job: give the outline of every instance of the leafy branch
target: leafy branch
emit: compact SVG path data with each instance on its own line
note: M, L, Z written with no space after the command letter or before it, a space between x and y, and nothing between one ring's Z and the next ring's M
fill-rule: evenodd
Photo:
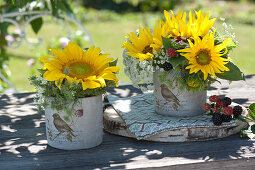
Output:
M241 115L240 114L239 119L244 120L245 120L245 119L250 121L254 123L255 123L255 103L254 103L250 105L248 109L248 115L246 116ZM245 129L241 130L241 137L246 138L251 138L249 139L255 138L255 124L252 124L252 125Z

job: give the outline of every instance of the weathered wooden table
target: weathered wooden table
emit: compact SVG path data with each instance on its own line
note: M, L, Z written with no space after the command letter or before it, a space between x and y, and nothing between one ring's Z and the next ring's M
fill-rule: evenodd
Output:
M18 94L4 95L0 96L0 169L61 169L65 168L76 169L124 169L147 168L152 169L156 168L167 169L170 167L176 169L255 169L255 140L241 139L238 134L229 137L211 141L199 142L171 143L165 143L142 141L138 141L135 139L112 135L105 132L103 142L100 146L91 149L74 151L67 151L55 149L47 145L45 131L44 114L38 114L33 102L34 93L24 93ZM255 101L255 76L247 76L246 82L234 82L230 85L225 82L221 85L215 83L208 92L208 95L214 94L218 95L231 97L233 101L246 107ZM109 89L109 93L121 97L131 96L142 92L129 86L121 86L117 89Z

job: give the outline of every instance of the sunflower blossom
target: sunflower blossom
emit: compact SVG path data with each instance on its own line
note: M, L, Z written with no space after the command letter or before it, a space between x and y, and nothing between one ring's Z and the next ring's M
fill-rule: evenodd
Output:
M155 26L153 30L153 44L151 44L151 48L152 46L153 50L157 50L156 51L160 49L161 48L163 44L162 39L162 37L167 37L168 35L168 29L167 24L163 23L165 22L159 21L160 22L156 25Z
M218 45L214 46L214 34L206 34L202 39L198 37L194 37L194 43L193 43L189 40L188 39L190 47L191 48L187 48L183 49L177 51L179 52L183 52L180 54L185 57L189 62L189 65L184 69L190 69L190 74L195 73L196 73L201 70L203 72L204 76L204 80L206 80L209 74L215 77L216 77L215 73L221 73L224 71L229 71L229 69L225 66L224 65L231 59L226 59L220 56L226 55L227 51L226 47L228 43L232 41L232 39L231 38L227 39L222 43ZM223 52L222 54L222 50L226 50Z
M202 37L206 35L214 24L214 23L216 19L217 18L209 19L209 14L208 12L205 16L201 11L196 11L193 14L191 10L189 13L189 19L187 23L186 24L186 19L187 15L185 11L183 14L181 10L177 13L176 17L173 11L171 11L171 16L170 18L170 13L165 10L164 14L166 21L167 26L168 24L168 31L170 34L170 36L176 37L181 36L185 38L195 37L198 36L202 36Z
M115 66L109 66L109 63L115 59L111 58L107 58L107 54L100 54L101 50L92 46L88 50L84 52L79 46L72 42L69 42L67 46L62 50L54 49L50 49L51 53L54 57L49 56L41 57L40 61L44 63L43 70L47 70L42 76L48 81L55 81L56 86L60 88L63 80L67 80L71 84L75 82L82 84L83 90L89 89L93 89L106 86L105 80L110 80L115 82L116 86L118 86L118 79L114 73L115 72L119 71L119 68Z
M137 58L141 61L146 60L148 60L153 57L153 51L155 50L151 45L153 42L153 36L149 28L141 29L143 28L139 27L139 36L138 36L133 32L127 35L127 38L131 41L129 42L125 42L122 47L127 49L128 52L125 53L128 55Z

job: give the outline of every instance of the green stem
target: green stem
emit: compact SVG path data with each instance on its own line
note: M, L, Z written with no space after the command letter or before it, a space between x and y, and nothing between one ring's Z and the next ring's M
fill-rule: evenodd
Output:
M251 121L255 122L255 121L248 117L244 116L242 116L242 117Z

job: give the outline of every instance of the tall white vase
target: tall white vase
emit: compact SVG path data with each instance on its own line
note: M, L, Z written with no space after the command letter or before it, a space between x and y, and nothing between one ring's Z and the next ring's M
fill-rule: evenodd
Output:
M177 75L181 74L174 71L169 71L166 79L171 81L172 87L170 87L167 83L163 83L159 81L159 75L163 73L158 70L155 70L153 77L154 85L154 97L155 111L159 114L169 116L180 117L184 117L195 116L200 115L204 113L203 107L205 102L206 102L206 98L207 92L205 91L201 91L193 92L185 90L179 90L178 88L178 84L175 80L175 76L179 76Z
M49 98L49 104L45 110L46 129L46 133L47 139L49 145L55 148L67 150L71 150L84 149L94 147L102 143L103 135L103 116L102 99L102 95L99 96L83 98L78 99L78 102L74 105L72 114L69 118L69 121L63 118L68 114L64 111L57 111L51 108L50 101L54 100L54 98ZM72 104L68 107L72 108Z

